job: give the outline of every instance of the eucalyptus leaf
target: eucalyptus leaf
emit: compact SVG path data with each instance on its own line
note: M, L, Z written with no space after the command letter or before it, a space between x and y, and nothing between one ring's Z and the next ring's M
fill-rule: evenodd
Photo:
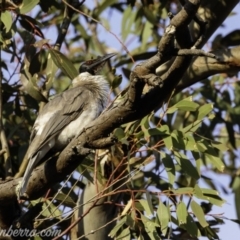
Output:
M63 71L65 75L66 75L72 80L79 75L76 69L70 60L60 52L54 49L50 49L49 52L51 55L51 57L56 65L57 66Z

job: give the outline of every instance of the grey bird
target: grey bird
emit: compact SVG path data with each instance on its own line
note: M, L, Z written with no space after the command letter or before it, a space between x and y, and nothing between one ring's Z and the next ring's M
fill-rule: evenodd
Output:
M96 75L98 71L102 68L106 61L117 54L113 53L84 62L80 67L79 71L80 73L72 82L73 87L58 95L46 104L38 116L34 124L30 138L30 144L24 159L27 159L28 163L26 170L17 190L19 199L23 199L28 198L26 191L29 179L33 170L44 156L48 153L50 149L54 149L61 150L68 145L70 140L78 136L89 123L98 117L107 105L109 97L109 85L106 79L101 75Z

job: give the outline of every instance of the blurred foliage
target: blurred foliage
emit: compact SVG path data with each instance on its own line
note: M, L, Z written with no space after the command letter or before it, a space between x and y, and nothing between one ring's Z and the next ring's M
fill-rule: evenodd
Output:
M158 239L164 238L173 239L196 239L202 235L210 239L218 239L218 224L228 220L239 223L240 215L239 145L240 102L240 85L236 76L228 76L221 74L205 80L200 84L175 96L157 112L137 121L120 126L114 131L126 154L118 168L126 166L126 186L129 191L125 190L120 210L124 213L109 234L117 239ZM128 79L133 63L125 50L128 49L134 61L143 61L153 55L157 50L158 43L169 21L166 14L170 11L176 13L180 6L174 1L138 1L134 0L122 1L113 0L105 1L86 1L73 16L69 29L60 51L54 48L54 43L61 30L60 26L65 16L66 5L59 0L9 1L1 10L0 41L1 48L2 96L2 123L11 156L1 155L0 178L6 178L6 158L11 159L13 175L17 172L27 148L31 129L38 112L51 95L61 92L69 87L73 78L77 75L80 62L93 56L106 54L108 52L120 52L114 62L115 69L107 68L104 73L113 89L112 97L128 85ZM64 184L53 186L46 200L33 201L29 205L34 205L40 201L44 201L43 212L36 219L35 226L39 230L54 226L64 231L71 223L71 217L74 212L79 193L88 180L92 181L94 169L94 157L89 157ZM230 219L211 212L213 206L223 206L224 201L218 192L231 193L219 179L223 174L231 180L230 188L234 192L238 219ZM213 41L213 47L239 45L239 29L224 36L218 35ZM113 47L113 40L119 47Z

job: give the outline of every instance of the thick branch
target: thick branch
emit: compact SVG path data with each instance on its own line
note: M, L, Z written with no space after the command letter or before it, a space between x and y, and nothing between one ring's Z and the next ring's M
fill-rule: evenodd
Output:
M176 89L176 92L179 92L184 89L212 75L219 73L230 73L228 74L237 73L240 69L240 46L230 49L225 49L225 48L214 50L212 53L217 57L216 59L205 57L198 57L196 58L188 69L184 76L182 80L179 84Z

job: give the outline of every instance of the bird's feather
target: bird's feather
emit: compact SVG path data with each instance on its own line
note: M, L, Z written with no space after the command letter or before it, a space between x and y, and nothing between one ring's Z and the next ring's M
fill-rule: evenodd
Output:
M83 90L81 87L75 87L77 88L70 89L62 94L59 95L49 102L44 108L39 117L34 125L34 130L35 134L33 139L30 145L28 153L28 157L32 157L45 145L53 138L61 132L69 123L77 118L82 112L84 108L87 108L90 102L90 98L93 97L90 91L86 89ZM41 120L46 115L48 115L51 110L55 113L51 115L47 122L45 126L40 126ZM40 134L38 130L42 128L43 128ZM84 99L84 102L81 101ZM61 106L58 104L61 103Z

